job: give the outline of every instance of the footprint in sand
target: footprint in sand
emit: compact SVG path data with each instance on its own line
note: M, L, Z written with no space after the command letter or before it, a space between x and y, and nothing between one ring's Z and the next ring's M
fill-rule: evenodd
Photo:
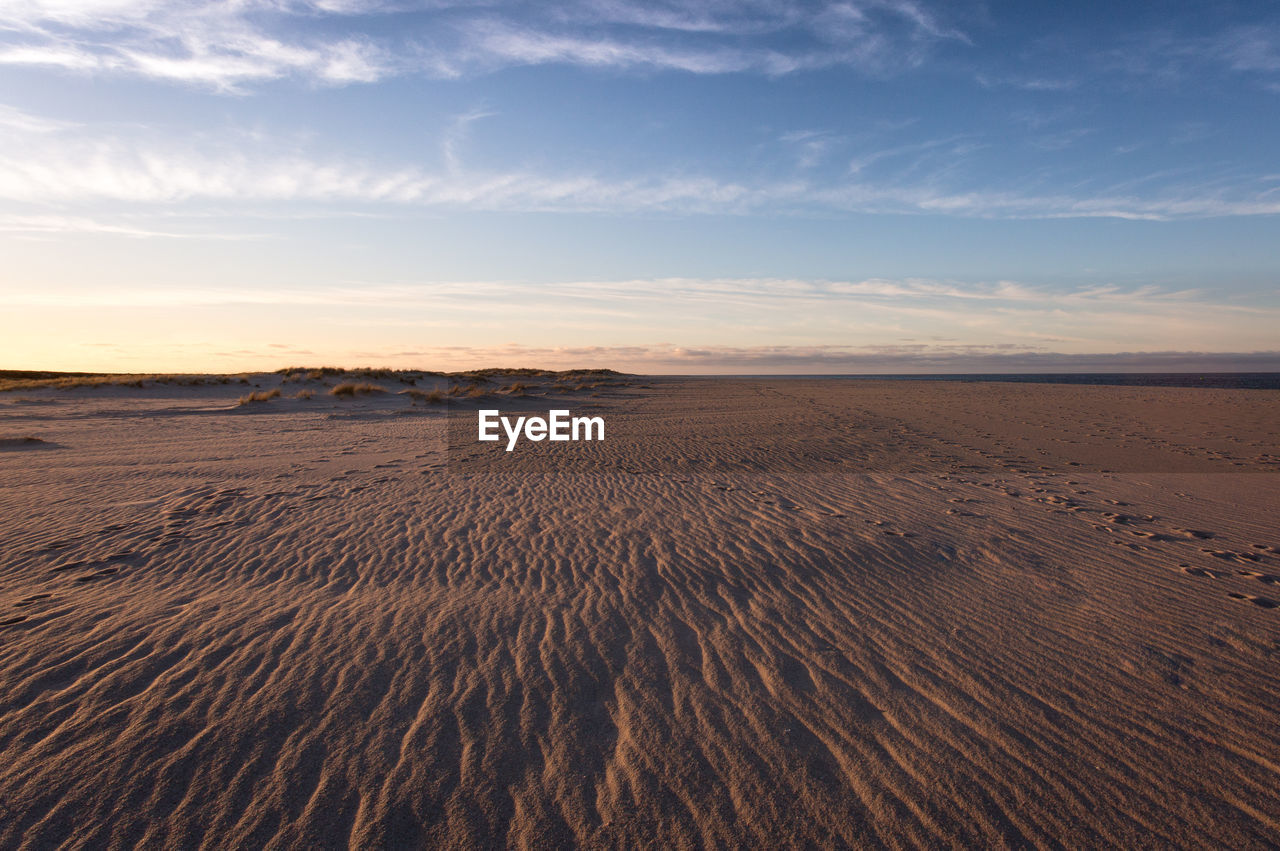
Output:
M1253 578L1265 584L1280 584L1280 576L1274 575L1252 570L1240 570L1236 572L1240 575Z
M38 594L34 594L24 598L15 603L15 607L26 607L32 605L41 600L50 598L53 595L49 593L40 593Z
M1110 523L1117 525L1129 525L1135 523L1149 523L1154 522L1157 518L1152 515L1145 515L1139 516L1109 512L1104 512L1103 515Z
M21 623L27 620L28 616L24 615L19 615L0 620L0 627L4 627Z
M1215 579L1220 578L1224 575L1205 568L1197 567L1193 567L1185 564L1181 566L1181 571L1192 576Z
M1209 555L1219 559L1249 562L1257 562L1261 560L1260 557L1252 553L1241 553L1232 551L1218 550L1203 548L1200 550Z
M1243 594L1232 592L1227 595L1233 599L1252 603L1257 606L1268 609L1274 609L1280 606L1280 602L1266 597Z

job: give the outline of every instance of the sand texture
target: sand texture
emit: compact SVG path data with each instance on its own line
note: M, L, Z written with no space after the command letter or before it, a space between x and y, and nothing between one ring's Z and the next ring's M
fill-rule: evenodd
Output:
M236 403L240 388L204 387L33 389L0 395L0 848L813 847L1276 847L1280 838L1280 394L1273 391L869 381L653 379L550 398L547 386L493 400L496 407L603 414L609 425L605 443L520 445L513 453L472 440L478 399L437 407L390 394Z

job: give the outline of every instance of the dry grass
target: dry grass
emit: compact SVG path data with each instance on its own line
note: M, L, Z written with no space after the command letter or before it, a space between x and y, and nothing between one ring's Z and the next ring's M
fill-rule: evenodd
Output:
M387 392L383 387L365 382L360 383L350 382L343 382L330 390L331 395L338 397L354 397L358 395L367 395L383 393Z
M314 395L314 391L307 389L303 389L298 392L295 396L295 398L303 400L307 400L311 399Z
M507 390L497 391L490 391L485 388L483 379L477 380L473 378L470 382L464 385L460 384L451 385L445 394L450 397L457 397L464 396L469 398L478 399L490 396L492 392L507 392Z
M7 381L0 385L0 391L8 391L42 389L71 389L87 387L125 386L139 388L143 387L143 382L149 380L158 380L164 378L176 378L172 376L145 375L100 375Z
M509 395L523 397L529 395L530 386L523 382L516 382L498 391L499 393L503 393Z
M424 404L440 404L446 402L446 395L439 390L425 391L414 389L401 390L399 394L409 396L415 405L420 402Z
M333 377L340 377L346 379L358 379L396 381L413 387L419 378L430 376L440 376L444 373L418 370L399 370L387 368L365 367L351 369L331 366L315 367L292 366L277 370L275 374L283 376L284 382L294 382L317 381Z
M496 384L499 379L545 379L557 381L557 390L576 384L579 390L621 385L624 375L610 370L592 369L557 371L537 369L482 369L450 373L422 370L398 370L370 367L351 369L330 366L314 367L291 366L274 372L286 383L299 383L337 378L345 380L339 387L362 380L396 381L414 387L418 380L427 377L449 377L463 386L451 395L484 396L486 391L475 392L478 386ZM142 388L148 384L198 386L238 384L249 385L262 374L243 373L228 375L67 373L0 370L0 392L8 391L110 387L116 386ZM498 392L520 394L510 388L524 386L526 394L530 390L521 380ZM386 392L380 389L355 392ZM354 395L343 392L335 395Z
M74 389L81 388L122 387L143 388L146 383L161 385L191 386L224 385L234 379L243 384L249 384L248 378L242 375L232 376L180 374L78 374L67 375L47 374L43 377L6 379L0 375L0 392L42 389Z
M239 397L238 404L242 406L254 403L265 402L280 396L281 392L278 388L274 388L268 391L255 391L245 396Z
M286 381L318 380L332 376L344 376L347 372L346 368L324 366L320 367L291 366L276 371L276 374L285 376Z
M558 374L561 376L585 377L612 378L622 377L627 375L610 369L574 369L562 371Z

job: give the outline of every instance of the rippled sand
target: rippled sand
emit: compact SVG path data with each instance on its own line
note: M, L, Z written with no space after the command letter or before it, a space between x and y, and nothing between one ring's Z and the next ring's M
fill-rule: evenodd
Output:
M604 444L521 444L514 453L474 441L475 402L442 413L401 398L278 400L237 408L231 389L49 390L0 395L0 847L406 847L1155 846L1259 848L1280 844L1280 393L1261 391L904 382L660 380L554 401L608 420ZM554 405L537 396L497 404L537 411Z

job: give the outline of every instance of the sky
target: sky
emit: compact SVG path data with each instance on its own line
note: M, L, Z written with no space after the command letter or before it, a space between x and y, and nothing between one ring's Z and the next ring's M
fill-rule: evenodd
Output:
M483 366L605 367L648 373L778 373L1278 370L1280 359L1280 9L1274 2L780 2L242 0L220 3L113 0L0 0L0 368L106 371L235 371L317 363L449 369Z

